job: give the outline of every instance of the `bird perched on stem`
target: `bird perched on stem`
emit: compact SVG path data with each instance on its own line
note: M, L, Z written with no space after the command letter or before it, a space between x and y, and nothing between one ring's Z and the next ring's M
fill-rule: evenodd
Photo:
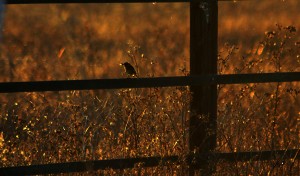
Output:
M127 74L128 75L134 77L138 77L136 72L134 68L130 63L126 62L119 64L123 66L124 66L125 71Z

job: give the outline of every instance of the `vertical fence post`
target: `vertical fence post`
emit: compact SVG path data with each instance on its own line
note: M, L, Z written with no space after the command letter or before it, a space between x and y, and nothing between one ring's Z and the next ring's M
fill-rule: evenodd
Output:
M198 75L217 74L217 46L218 24L218 9L217 0L204 0L196 2L191 2L190 5L190 75ZM202 86L191 86L190 89L192 94L191 105L191 112L189 134L189 149L191 153L196 155L200 153L204 154L215 149L216 143L216 135L217 103L217 85L204 85ZM193 175L198 172L202 175L211 175L214 171L215 167L213 161L210 162L209 158L201 158L196 162L192 162L189 168L189 174Z

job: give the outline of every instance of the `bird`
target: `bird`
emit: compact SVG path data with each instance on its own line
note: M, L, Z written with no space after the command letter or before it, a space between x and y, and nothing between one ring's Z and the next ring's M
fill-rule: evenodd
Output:
M119 64L123 66L124 66L125 72L126 72L128 76L137 77L137 74L134 68L130 63L126 62Z

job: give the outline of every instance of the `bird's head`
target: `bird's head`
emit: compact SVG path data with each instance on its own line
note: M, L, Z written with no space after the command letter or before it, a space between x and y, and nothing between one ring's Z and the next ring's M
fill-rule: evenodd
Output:
M129 65L131 65L127 62L123 62L125 63L121 63L120 66L125 66L125 67Z

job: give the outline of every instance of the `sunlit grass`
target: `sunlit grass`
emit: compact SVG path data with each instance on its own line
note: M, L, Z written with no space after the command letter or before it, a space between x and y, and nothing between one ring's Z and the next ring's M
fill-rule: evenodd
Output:
M125 61L132 62L141 77L180 75L187 75L189 70L189 5L180 3L170 4L150 4L54 5L24 5L7 7L0 57L0 81L61 80L70 79L115 78L126 77L119 64ZM2 94L0 108L0 153L1 167L47 163L147 156L187 155L190 92L185 86L173 88L161 88L83 91L72 91L33 93ZM231 3L225 2L219 3L219 45L218 74L299 71L299 26L297 22L300 3L295 0L283 3L271 1ZM267 84L223 85L218 87L218 135L216 152L227 152L255 151L299 148L299 127L300 101L299 96L300 90L299 83L265 83ZM227 175L267 175L277 161L263 162L254 162L250 161L231 164L220 162L216 170ZM103 174L140 174L185 175L188 166L183 162L177 164L146 169L139 167L122 171L116 170L106 170ZM281 170L272 173L293 173L297 166L289 162L280 166Z

